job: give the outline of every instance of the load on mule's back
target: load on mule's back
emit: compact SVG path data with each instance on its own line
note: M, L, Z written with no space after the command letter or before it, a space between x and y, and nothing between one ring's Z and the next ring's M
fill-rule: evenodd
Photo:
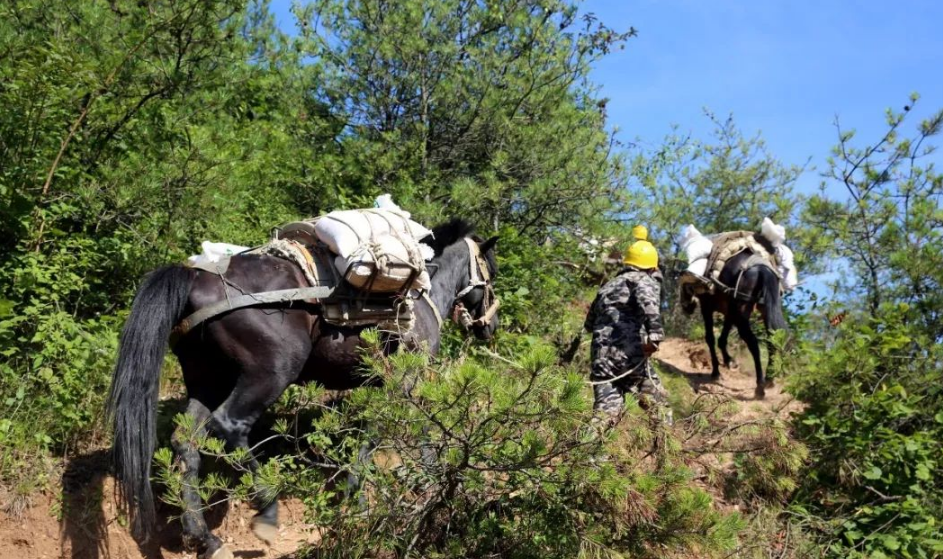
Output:
M434 228L423 240L432 259L415 261L422 248L407 248L407 261L401 268L374 235L368 241L375 246L344 257L322 245L310 221L288 225L276 239L259 248L235 255L224 245L212 245L213 253L194 259L191 266L169 265L149 273L137 293L122 335L108 403L114 432L114 459L120 497L137 539L145 541L155 525L155 510L149 470L156 443L156 424L159 377L171 330L175 331L172 350L180 362L187 393L188 428L178 427L171 440L182 473L183 543L204 559L226 559L234 556L210 530L203 516L204 504L198 492L201 456L195 441L207 435L218 437L230 448L248 451L248 433L261 414L293 383L316 382L332 390L360 387L367 379L361 375L361 333L368 328L384 328L384 350L393 352L401 345L437 352L443 316L468 316L463 323L476 338L490 339L499 324L492 280L497 272L494 250L497 239L479 240L466 220L456 219ZM253 504L258 511L251 522L254 533L268 542L277 536L277 495L258 486ZM373 292L354 287L357 265L387 274L386 280L399 283L395 289ZM260 465L250 452L249 467L254 472ZM372 288L381 284L367 276L366 285ZM411 242L400 233L402 243L417 243L415 230ZM345 258L346 268L338 270L336 259Z
M716 353L713 328L713 313L720 312L725 318L718 342L727 368L736 364L726 349L730 329L735 326L749 349L753 358L757 381L756 397L764 398L766 381L760 357L759 343L750 326L750 317L755 309L759 308L767 331L787 329L782 307L782 293L796 288L797 275L792 252L785 244L785 229L765 217L760 232L744 231L725 232L709 238L703 235L691 224L682 231L681 245L688 258L689 266L679 277L679 299L683 310L689 315L700 305L705 327L705 336L711 355L713 379L720 378L719 363ZM772 360L772 345L768 359Z

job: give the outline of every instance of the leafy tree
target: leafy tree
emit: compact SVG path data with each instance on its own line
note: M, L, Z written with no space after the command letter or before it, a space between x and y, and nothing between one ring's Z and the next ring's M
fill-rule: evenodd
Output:
M497 231L504 224L539 240L551 228L572 228L618 210L624 184L623 164L612 152L612 139L604 128L604 101L596 100L587 75L593 62L634 34L613 32L589 14L578 21L576 4L557 0L517 0L495 3L467 0L411 1L397 3L395 10L380 0L316 0L298 10L307 50L324 70L324 79L315 85L315 95L346 128L340 138L357 168L352 177L372 192L388 190L426 215L457 213L480 216L480 222Z
M943 307L939 292L942 250L940 193L943 181L932 164L930 139L941 130L943 111L920 123L914 136L903 137L902 125L915 100L901 113L887 111L887 131L877 142L860 148L852 146L853 133L839 128L839 139L826 174L828 184L844 187L847 197L840 200L829 199L824 192L808 201L805 216L820 231L821 239L845 272L838 285L847 294L833 305L848 314L839 327L808 339L797 352L791 390L808 405L795 425L810 448L812 463L794 506L833 557L928 557L943 554L940 443L943 438L943 404L939 317Z
M352 392L342 405L326 405L323 391L314 387L298 388L283 400L285 417L275 428L297 451L267 461L259 478L265 488L278 488L302 494L324 534L312 557L576 557L580 558L659 557L692 553L724 553L733 548L742 522L738 514L716 511L707 492L691 483L692 472L680 461L674 440L653 445L649 415L633 405L619 430L606 430L593 420L586 382L576 373L559 368L553 347L535 340L512 360L487 350L433 362L422 354L401 353L387 358L379 350L379 339L374 335L368 357L369 371L384 382ZM348 472L355 472L370 499L338 506L333 492L343 490L341 484L324 490L326 480L342 481ZM160 478L171 489L168 500L178 502L182 479L167 450L159 452ZM238 470L245 470L246 453L226 454L220 441L197 436L206 452L222 456ZM364 444L374 445L377 451L370 463L358 463L357 456ZM206 498L226 485L210 477L201 489ZM251 496L250 475L231 491L245 499ZM302 423L300 437L297 423L315 412L311 430ZM657 468L645 462L652 454L657 455Z
M905 302L912 305L912 316L937 340L943 333L943 249L943 210L940 205L943 194L943 176L937 171L932 157L937 147L927 143L943 129L943 110L920 122L913 136L904 135L902 128L906 117L918 100L915 93L902 112L886 111L887 131L877 142L859 147L854 146L855 131L845 129L836 121L839 143L832 151L822 193L809 201L806 217L822 231L820 242L833 248L834 256L851 267L853 281L842 282L841 287L851 301L860 296L867 301L867 311L875 316L884 302ZM848 196L843 200L829 199L824 193L825 185L842 187Z
M292 200L305 192L303 164L313 148L306 138L322 130L320 118L298 119L307 69L287 48L287 41L276 32L264 4L247 5L237 0L172 0L167 2L18 0L0 5L0 103L0 242L0 402L5 420L0 427L0 443L16 451L3 454L2 472L14 471L19 449L56 448L82 440L98 428L101 396L108 381L120 313L140 276L153 265L186 256L201 237L255 244L271 226L293 217Z
M943 467L940 457L943 434L943 395L940 390L940 347L918 326L908 323L909 307L886 305L874 316L844 323L831 341L806 343L804 364L790 376L791 391L808 405L796 421L797 434L811 449L811 462L794 501L794 510L834 557L928 557L943 554L943 487L940 483Z
M808 241L814 237L798 218L802 199L794 190L795 183L804 168L784 165L771 153L760 135L745 137L731 116L722 119L707 111L706 115L714 125L713 138L701 140L679 134L677 128L655 151L636 153L631 171L637 184L633 189L635 203L630 219L647 225L662 257L663 267L668 273L663 291L671 309L676 310L674 303L677 292L674 275L688 265L679 243L679 232L684 225L693 224L706 235L735 230L758 230L762 219L767 216L787 227L788 243L795 252L800 269L813 273L821 249ZM669 324L679 327L685 323L675 314Z

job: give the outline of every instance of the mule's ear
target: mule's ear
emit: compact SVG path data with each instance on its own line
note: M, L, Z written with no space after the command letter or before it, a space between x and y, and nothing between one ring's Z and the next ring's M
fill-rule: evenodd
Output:
M493 249L497 242L499 238L498 236L494 236L483 242L478 245L482 253L486 253Z

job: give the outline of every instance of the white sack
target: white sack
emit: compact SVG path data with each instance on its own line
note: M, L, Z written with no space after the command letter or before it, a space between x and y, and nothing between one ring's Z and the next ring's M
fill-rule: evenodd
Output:
M679 239L679 243L682 249L686 248L687 245L694 239L701 235L701 234L692 223L683 227Z
M423 243L418 243L419 249L424 261L431 261L435 257L435 253L434 249L430 246Z
M783 278L783 288L787 291L792 291L798 284L797 271L794 260L794 255L790 248L784 244L777 247L776 251L779 264L780 272Z
M221 257L234 255L249 250L247 247L225 243L217 243L205 241L201 245L203 250L202 254L194 255L187 258L191 266L209 263L215 263L219 261Z
M392 199L391 194L386 193L377 197L374 202L374 208L390 210L398 212L404 215L404 217L409 218L411 214L398 206Z
M331 251L343 257L348 257L364 243L390 234L399 235L418 240L430 235L431 231L408 218L408 214L388 209L334 211L319 218L315 225L316 236L329 247Z
M683 251L685 251L689 264L709 256L713 246L712 241L702 234L692 225L688 225L682 229L680 244Z
M707 267L707 262L708 258L704 257L695 260L688 265L687 271L695 274L701 276L705 276Z
M428 273L425 269L421 254L416 243L410 239L405 241L391 235L385 235L372 242L364 244L347 257L339 256L335 257L335 265L338 270L350 284L359 289L367 289L371 292L395 292L404 289L419 289L430 290L431 281ZM411 284L406 284L416 267L420 272ZM381 269L377 270L377 258L381 259ZM413 250L405 244L411 241L414 245ZM371 285L370 281L376 270L376 275Z
M767 239L775 247L779 247L785 242L786 236L786 232L784 227L773 222L769 217L765 217L761 225L761 235Z

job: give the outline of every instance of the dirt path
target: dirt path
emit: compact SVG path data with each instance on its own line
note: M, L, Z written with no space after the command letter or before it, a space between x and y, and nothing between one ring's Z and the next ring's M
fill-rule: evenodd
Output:
M691 408L685 412L692 414L675 422L675 435L681 442L683 459L694 473L693 483L710 493L718 510L749 512L752 491L756 488L740 478L736 457L740 454L770 457L789 450L778 432L788 434L789 415L802 410L802 404L783 391L780 384L767 387L765 399L757 400L754 393L756 384L751 358L745 348L733 355L739 362L750 364L731 370L721 368L721 378L715 382L710 379L710 359L706 344L682 339L666 339L655 356L661 370L685 379L695 394L688 402ZM675 390L681 389L675 377Z
M709 352L705 343L676 338L667 338L660 346L654 357L662 368L685 377L696 393L706 393L723 394L740 403L738 411L728 419L735 421L742 421L759 418L776 417L785 420L792 413L801 409L800 404L782 390L782 386L778 384L767 388L765 400L757 400L754 395L756 383L750 356L744 351L739 353L732 342L731 349L735 358L744 365L737 369L729 370L722 367L720 381L712 382L710 378L711 369Z
M71 462L63 476L60 495L45 493L30 495L29 506L15 515L0 510L0 557L8 559L193 559L195 554L181 549L180 522L169 516L173 512L167 507L159 507L159 529L153 542L141 548L130 536L117 512L115 504L113 478L102 474L106 469L104 452L97 452ZM253 535L249 526L253 511L245 502L216 507L207 512L207 521L214 533L221 537L236 557L243 559L266 559L283 557L292 553L307 542L317 542L317 531L303 520L304 507L299 500L281 500L279 538L271 548ZM0 502L10 502L7 495L0 494Z

